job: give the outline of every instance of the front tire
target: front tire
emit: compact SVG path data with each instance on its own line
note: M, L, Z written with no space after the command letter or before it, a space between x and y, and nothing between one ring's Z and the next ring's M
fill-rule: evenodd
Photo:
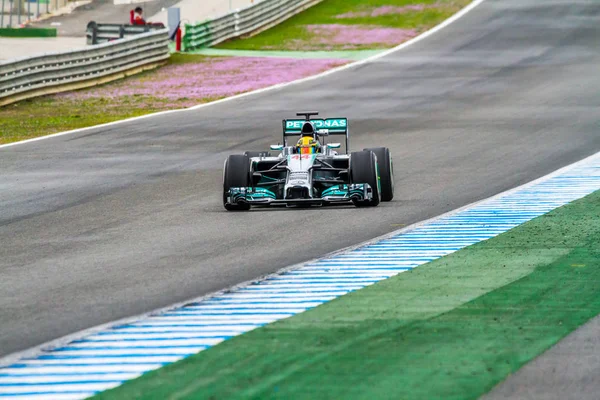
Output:
M392 200L394 196L394 184L393 167L391 155L389 149L385 147L380 147L378 148L368 148L363 151L372 151L376 156L380 179L381 191L381 201L387 202Z
M358 207L370 207L377 206L380 201L379 178L377 171L377 162L375 154L371 151L362 151L358 152L352 152L350 158L350 179L351 183L366 183L370 185L373 195L371 200L354 201L354 205Z
M230 155L225 162L223 178L223 204L225 209L229 211L244 211L250 209L250 204L248 203L227 204L227 193L231 187L250 187L250 162L248 156L244 155Z

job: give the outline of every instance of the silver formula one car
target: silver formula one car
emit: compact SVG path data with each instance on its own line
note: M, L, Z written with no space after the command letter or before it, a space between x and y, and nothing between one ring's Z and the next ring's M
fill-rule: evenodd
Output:
M242 155L230 155L225 161L223 179L223 204L228 211L249 210L251 206L270 206L274 205L299 206L320 206L349 203L359 207L377 206L382 201L389 201L393 199L394 187L392 159L388 148L383 147L364 149L363 151L349 152L349 135L347 118L312 119L319 113L314 112L296 113L305 119L283 119L283 144L272 145L270 150L282 152L276 156L271 156L271 152L247 152ZM326 143L326 139L334 135L345 135L345 153L340 153L341 143ZM293 145L288 145L289 137L295 137L299 140Z

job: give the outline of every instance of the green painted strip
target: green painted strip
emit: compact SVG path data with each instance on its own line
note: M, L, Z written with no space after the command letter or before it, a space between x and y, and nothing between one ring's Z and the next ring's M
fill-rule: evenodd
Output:
M202 23L193 25L187 24L185 26L185 34L182 39L184 51L195 50L200 49L211 45L212 41L212 32L210 28L210 24L207 22Z
M383 50L330 51L266 51L256 50L235 50L212 48L206 48L198 50L192 51L186 53L210 56L227 56L250 57L266 57L287 58L310 59L333 59L361 60L377 54Z
M362 399L367 398L474 399L486 392L512 372L600 312L600 200L600 191L529 222L488 241L482 242L428 264L330 302L309 311L234 338L182 361L145 375L118 388L99 395L98 399L157 398L215 398L242 399L251 398Z
M0 37L57 37L57 28L0 28Z

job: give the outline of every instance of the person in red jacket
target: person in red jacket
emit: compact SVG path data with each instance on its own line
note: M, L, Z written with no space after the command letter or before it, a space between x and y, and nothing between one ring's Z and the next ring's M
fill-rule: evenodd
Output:
M146 23L142 15L143 11L141 7L138 7L134 9L136 10L131 10L130 13L130 23L133 25L145 25Z

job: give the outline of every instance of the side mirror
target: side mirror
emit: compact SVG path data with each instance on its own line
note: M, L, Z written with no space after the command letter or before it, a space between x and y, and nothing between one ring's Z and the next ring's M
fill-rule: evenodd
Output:
M282 151L284 147L285 146L281 145L277 144L279 145L270 145L270 150L277 151Z
M341 143L328 143L327 146L330 149L336 149L341 147Z

